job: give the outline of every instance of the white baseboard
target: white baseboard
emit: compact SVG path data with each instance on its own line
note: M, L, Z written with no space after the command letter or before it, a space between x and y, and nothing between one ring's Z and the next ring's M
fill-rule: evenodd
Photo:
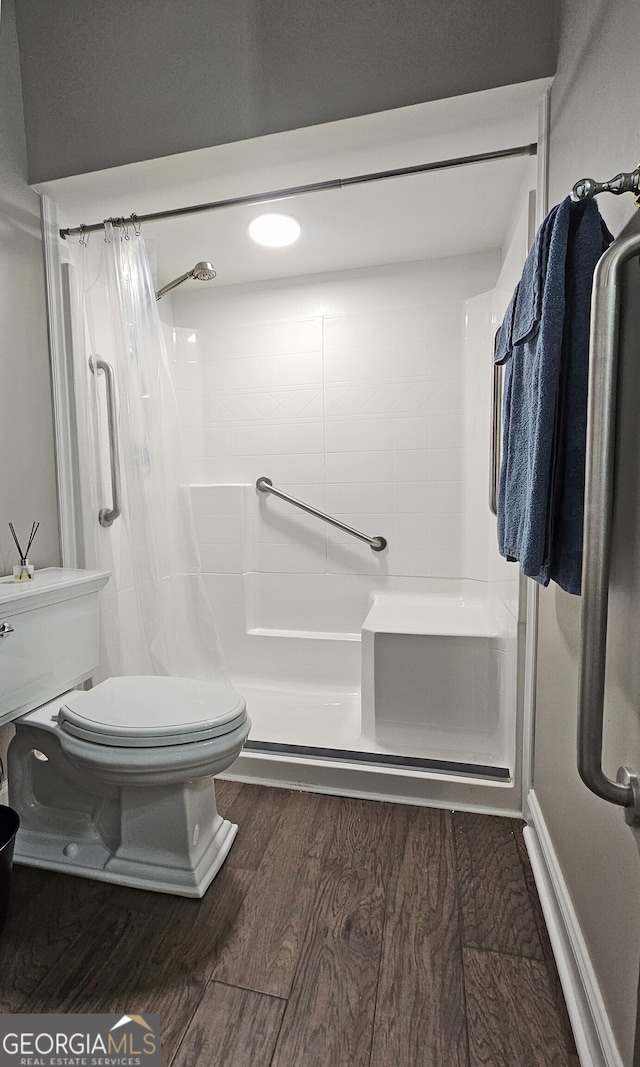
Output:
M538 801L534 791L530 791L527 800L529 824L523 831L563 990L580 1060L581 1067L624 1067L605 1007L597 979L578 920Z

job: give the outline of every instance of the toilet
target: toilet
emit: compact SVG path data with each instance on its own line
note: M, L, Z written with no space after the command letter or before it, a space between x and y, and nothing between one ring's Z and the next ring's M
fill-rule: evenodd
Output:
M226 770L238 756L251 729L244 700L230 685L185 678L150 676L112 677L90 689L74 689L94 671L98 660L98 595L109 574L52 568L38 573L27 590L0 579L0 723L13 720L16 732L8 751L9 801L22 820L14 851L15 862L156 891L201 898L226 857L239 828L217 813L213 776Z

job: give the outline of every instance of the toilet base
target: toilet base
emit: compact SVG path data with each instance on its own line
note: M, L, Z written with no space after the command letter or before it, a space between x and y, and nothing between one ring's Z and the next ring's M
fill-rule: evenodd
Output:
M14 863L51 870L146 890L195 898L202 898L228 854L238 831L238 826L218 816L219 824L207 848L193 868L182 868L118 856L96 841L69 841L68 835L55 838L50 832L44 833L32 830L23 831L14 853Z
M227 856L239 828L219 815L217 810L213 776L157 784L153 775L138 774L135 784L104 781L92 774L92 768L70 759L61 746L58 726L51 716L51 706L46 706L16 721L16 733L9 748L9 801L19 814L20 826L15 845L14 860L18 863L152 891L197 898L202 897ZM226 768L233 759L233 754L223 761Z

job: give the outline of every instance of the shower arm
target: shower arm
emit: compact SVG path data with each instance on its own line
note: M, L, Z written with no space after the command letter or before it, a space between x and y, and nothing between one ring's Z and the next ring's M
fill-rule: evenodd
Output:
M156 300L159 301L162 297L187 280L192 277L193 271L189 271L159 289L156 293Z
M276 488L268 477L262 476L256 482L256 489L260 492L274 495L300 509L368 544L373 551L380 552L388 546L385 537L377 536L372 538L334 518L306 504Z

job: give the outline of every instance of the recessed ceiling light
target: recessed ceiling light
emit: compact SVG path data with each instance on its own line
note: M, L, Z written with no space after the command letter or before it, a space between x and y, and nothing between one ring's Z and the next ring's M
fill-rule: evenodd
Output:
M270 247L283 247L294 243L299 237L301 230L298 220L289 215L272 213L259 216L252 221L249 227L249 232L252 239L259 244Z

